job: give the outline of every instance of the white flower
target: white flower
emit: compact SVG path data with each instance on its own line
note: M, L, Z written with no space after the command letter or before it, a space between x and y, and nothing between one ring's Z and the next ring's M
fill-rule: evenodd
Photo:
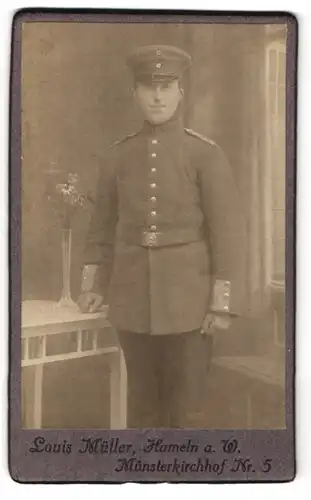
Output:
M71 184L75 184L77 183L79 179L77 174L75 173L69 173L68 176L68 183Z

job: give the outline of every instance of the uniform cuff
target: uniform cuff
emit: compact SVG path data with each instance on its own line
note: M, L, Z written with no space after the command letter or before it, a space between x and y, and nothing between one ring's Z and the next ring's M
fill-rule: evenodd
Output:
M97 288L97 286L99 278L100 269L100 265L92 264L88 265L85 265L83 268L82 275L81 292L87 292L94 291L94 288Z
M231 285L230 281L216 279L214 285L212 298L211 305L211 311L219 314L229 314L233 313L230 306L231 304Z

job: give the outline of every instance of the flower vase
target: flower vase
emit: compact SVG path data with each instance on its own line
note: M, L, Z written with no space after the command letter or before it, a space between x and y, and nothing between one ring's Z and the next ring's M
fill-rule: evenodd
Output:
M61 297L58 304L62 307L76 307L75 303L71 297L71 251L72 231L69 227L68 229L61 229L61 236L62 258L62 290Z

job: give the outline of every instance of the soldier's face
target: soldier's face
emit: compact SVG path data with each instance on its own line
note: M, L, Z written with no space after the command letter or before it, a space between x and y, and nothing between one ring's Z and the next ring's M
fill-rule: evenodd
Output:
M172 81L147 83L143 82L137 82L135 90L135 96L145 118L152 124L162 124L169 120L174 114L183 95L177 80Z

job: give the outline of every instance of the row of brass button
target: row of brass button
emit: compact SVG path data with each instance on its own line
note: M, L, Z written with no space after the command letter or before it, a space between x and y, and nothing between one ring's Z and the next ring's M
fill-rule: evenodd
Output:
M157 213L155 209L153 208L150 213L149 215L153 218L156 217ZM151 231L155 231L157 230L157 226L155 224L151 224L149 228ZM151 182L150 187L151 189L155 189L157 186L156 182ZM151 202L155 204L157 200L155 196L151 196L150 198ZM155 166L152 166L151 169L151 173L154 174L156 173L156 169ZM151 154L151 158L156 158L157 156L156 152L153 151ZM157 139L152 139L152 144L158 144L158 143Z

